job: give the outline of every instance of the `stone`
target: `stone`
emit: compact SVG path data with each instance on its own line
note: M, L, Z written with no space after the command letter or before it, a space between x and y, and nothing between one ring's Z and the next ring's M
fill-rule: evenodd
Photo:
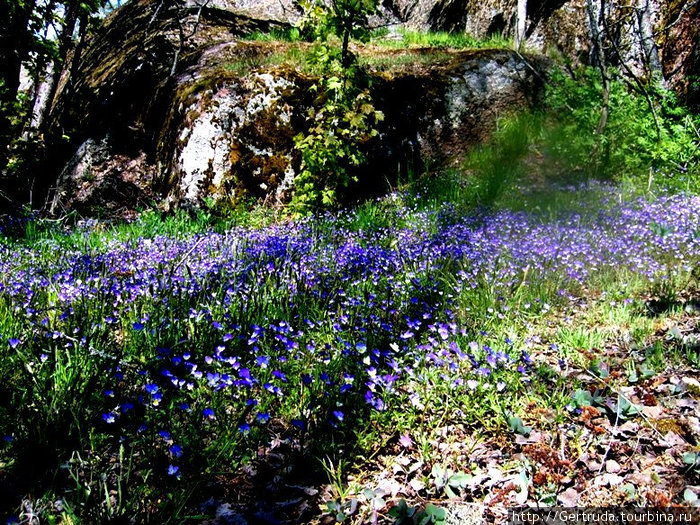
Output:
M88 215L91 209L119 209L149 200L160 202L164 210L179 206L199 206L207 202L286 202L300 166L300 155L294 146L294 137L308 129L307 115L316 102L309 88L314 81L313 75L284 65L265 65L267 56L286 44L240 41L240 34L279 26L277 22L259 21L214 8L203 14L196 34L179 53L179 61L173 66L179 42L172 36L157 38L150 33L183 14L178 11L157 12L157 4L149 0L136 0L115 13L91 41L74 83L76 92L59 96L52 129L71 138L67 146L63 140L53 140L52 165L65 165L51 200L54 212L78 206ZM423 159L449 159L460 155L489 135L500 114L535 105L542 90L547 61L505 50L471 50L439 55L429 65L409 64L406 68L374 72L372 99L386 117L378 128L379 138L366 146L367 166L356 173L359 182L339 197L346 201L380 193L398 176L397 167L419 169ZM131 187L133 173L136 166L145 176ZM110 184L118 186L117 191L106 191ZM121 172L129 174L128 181L122 180ZM76 188L83 188L77 199Z
M617 474L621 471L621 467L619 463L614 460L610 459L605 462L605 469L607 473L613 474Z

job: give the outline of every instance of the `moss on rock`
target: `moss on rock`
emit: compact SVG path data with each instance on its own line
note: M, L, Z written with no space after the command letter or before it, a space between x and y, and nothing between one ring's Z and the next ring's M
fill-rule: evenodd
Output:
M308 87L314 82L313 75L279 59L307 52L304 44L241 41L239 35L270 24L209 10L203 17L201 32L186 45L174 74L170 74L178 43L175 30L181 13L171 10L157 13L151 0L135 0L110 18L89 46L71 97L63 96L55 127L58 133L70 129L73 136L63 162L87 139L99 143L107 136L111 156L124 162L138 157L148 178L141 191L168 206L200 203L209 197L232 203L254 199L273 203L286 200L301 160L294 146L294 136L308 129L307 115L315 100ZM521 106L534 104L541 85L536 71L545 67L541 61L504 50L459 51L420 49L403 50L372 50L373 58L388 57L387 64L402 54L422 60L407 60L390 67L373 67L372 88L377 107L387 115L379 130L380 140L367 146L368 166L357 173L360 183L346 193L347 200L379 191L398 175L397 166L415 166L426 158L455 156L482 138L495 124L496 117ZM62 179L62 184L70 185L70 169Z

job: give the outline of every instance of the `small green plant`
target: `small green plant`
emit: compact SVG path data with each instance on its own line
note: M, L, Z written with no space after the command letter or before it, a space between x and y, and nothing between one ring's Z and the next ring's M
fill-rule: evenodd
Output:
M445 509L437 506L431 503L429 503L425 508L416 515L416 523L419 525L427 525L431 524L436 525L445 525L447 514Z
M328 2L317 0L307 0L300 3L306 14L301 23L301 31L313 40L322 41L328 41L331 34L342 40L341 56L341 63L344 69L349 67L357 60L349 51L349 43L351 38L365 42L369 40L371 33L368 27L368 17L376 11L378 2L374 0L332 0Z
M397 38L386 38L389 31L379 32L372 34L378 44L384 47L396 48L415 47L424 47L456 49L508 48L512 50L512 41L503 37L504 36L494 34L482 39L478 39L465 33L437 32L423 32L406 29L402 29L398 31Z
M447 514L445 509L430 503L423 509L413 506L409 506L405 500L401 499L398 504L393 507L389 510L389 516L394 519L394 525L444 525L446 522Z
M311 32L316 41L308 60L314 69L320 72L320 78L310 89L315 95L314 106L308 112L308 131L295 136L295 145L302 158L300 171L295 180L291 207L295 214L300 215L337 204L339 190L357 180L354 170L366 161L362 148L378 133L376 127L383 118L383 113L375 108L369 89L369 79L348 49L348 38L362 32L362 22L375 6L374 2L366 0L338 0L331 3L330 10L317 2L307 7L307 15L302 27ZM332 35L340 35L343 39L342 49L338 49L332 40Z
M453 498L457 497L457 493L467 486L468 483L472 476L465 473L454 472L451 468L443 468L440 464L435 464L432 469L431 474L435 488L439 491L443 490L448 497Z
M521 418L513 416L508 417L508 424L510 429L515 433L526 437L529 436L532 431L532 428L528 426L525 426Z
M629 419L637 414L641 413L641 407L632 403L625 397L621 395L618 395L618 401L610 407L611 415L617 419L623 421Z
M346 471L345 473L346 463L342 458L335 465L331 458L327 458L321 461L324 470L328 478L332 497L334 499L325 502L326 512L332 515L337 522L341 523L358 511L359 503L358 499L354 497L350 497L351 492L345 481ZM384 506L381 495L367 489L363 495L373 506L381 501L381 507Z
M389 516L394 519L394 525L408 525L414 523L412 518L416 514L417 508L413 506L409 506L405 500L401 499L398 504L397 504L389 510Z
M687 469L695 471L696 474L700 474L700 453L691 451L683 454L683 461L686 466L687 464Z

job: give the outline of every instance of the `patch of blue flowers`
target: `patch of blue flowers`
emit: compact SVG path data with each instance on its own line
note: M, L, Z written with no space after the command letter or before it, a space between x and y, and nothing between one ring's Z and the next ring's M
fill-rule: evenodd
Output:
M625 270L655 281L692 271L700 256L700 198L681 195L619 203L612 188L601 187L601 206L594 211L563 214L549 221L528 213L503 211L460 218L454 211L423 212L396 203L396 228L353 230L354 212L257 229L234 228L222 234L208 233L181 239L158 237L112 243L98 251L64 253L56 258L37 257L33 249L3 246L0 250L0 293L12 304L17 318L14 332L2 334L9 350L28 348L50 367L57 349L69 352L82 349L112 364L91 425L143 451L170 478L177 479L202 466L202 458L243 457L255 440L271 432L347 432L373 410L401 409L403 402L422 408L428 401L422 387L430 374L465 396L501 392L515 381L527 381L531 365L527 341L513 341L474 324L466 297L487 285L497 298L548 279L555 280L563 296L598 272ZM548 308L543 302L524 306L536 314ZM495 307L488 315L509 315Z

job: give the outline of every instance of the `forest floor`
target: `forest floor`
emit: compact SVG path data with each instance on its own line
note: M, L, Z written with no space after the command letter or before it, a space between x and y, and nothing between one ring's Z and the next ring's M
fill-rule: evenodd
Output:
M32 219L5 223L0 254L0 326L4 356L0 370L0 431L5 437L0 450L0 506L16 523L134 522L149 520L182 523L506 523L509 510L523 506L697 506L700 489L700 275L700 201L693 194L639 194L601 183L508 192L490 209L464 205L459 192L473 192L472 181L447 177L335 213L289 222L250 213L240 225L206 216L143 214L133 223L110 224L84 220L72 225Z

